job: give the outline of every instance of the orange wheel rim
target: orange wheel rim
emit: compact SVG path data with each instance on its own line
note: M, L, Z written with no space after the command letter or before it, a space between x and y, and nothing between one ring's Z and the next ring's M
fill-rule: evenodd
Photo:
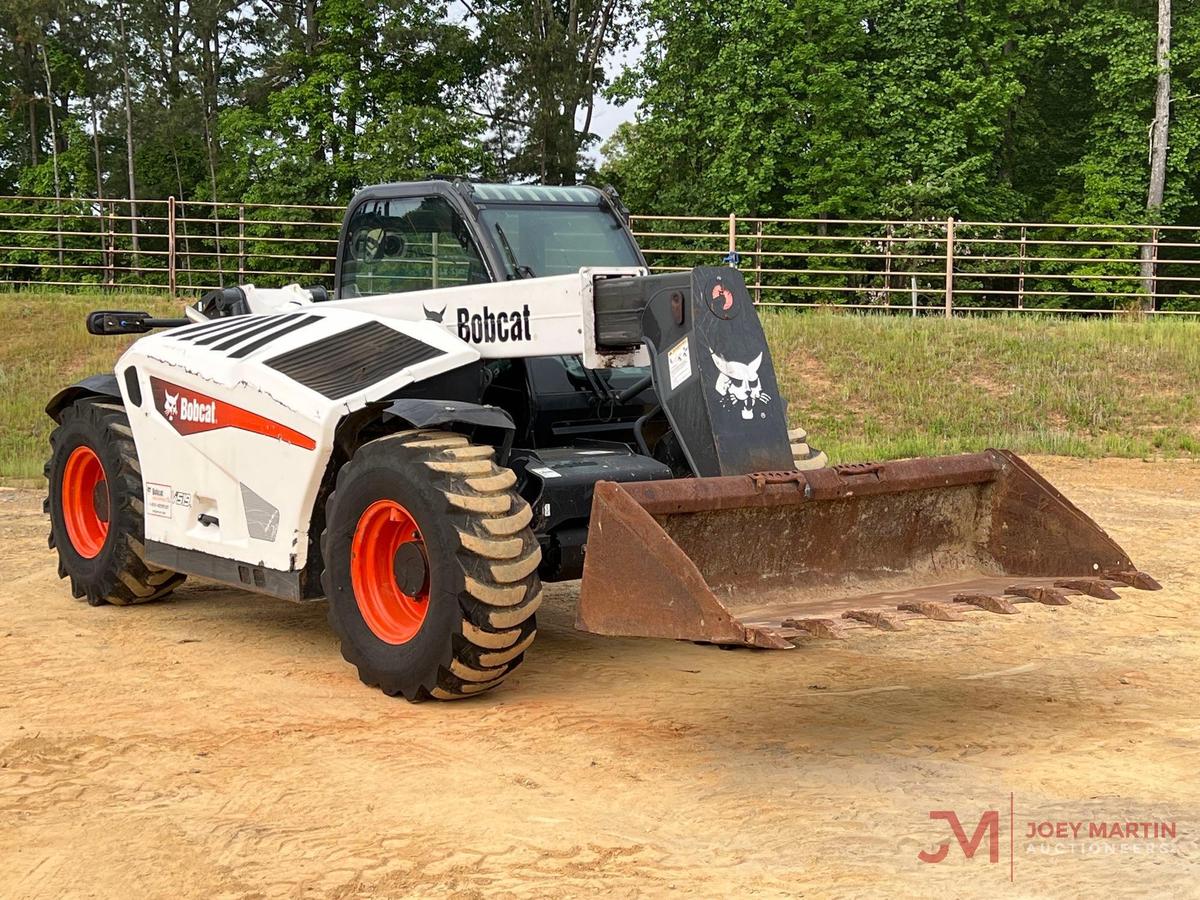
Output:
M89 559L96 557L104 546L109 531L110 499L107 481L101 461L90 447L81 445L72 451L67 460L62 479L61 503L66 530L72 546L81 557Z
M367 507L360 517L355 530L351 550L350 570L353 592L362 618L374 635L388 644L402 644L412 639L419 631L427 615L429 603L429 571L425 543L413 517L402 505L392 500L378 500Z

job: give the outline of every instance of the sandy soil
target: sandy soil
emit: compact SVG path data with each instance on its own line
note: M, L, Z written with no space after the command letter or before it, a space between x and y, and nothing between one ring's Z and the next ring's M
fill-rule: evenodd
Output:
M299 606L199 584L151 607L93 609L69 596L46 549L39 493L0 490L0 893L7 897L310 897L592 894L966 896L1200 894L1200 709L1195 701L1200 642L1194 603L1200 594L1200 464L1042 460L1036 463L1168 587L1158 594L1127 590L1119 603L1081 599L1069 608L1023 607L1020 617L976 616L961 624L928 624L901 634L864 633L787 652L726 651L687 644L591 637L570 629L574 586L555 589L525 667L499 691L468 703L409 705L364 688L339 657L321 605ZM1176 822L1175 840L1028 842L1028 822L1114 821ZM954 842L943 864L922 864L917 855L951 837L929 812L957 810L969 835L985 810L1000 811L1000 862L990 863L987 840L969 861Z

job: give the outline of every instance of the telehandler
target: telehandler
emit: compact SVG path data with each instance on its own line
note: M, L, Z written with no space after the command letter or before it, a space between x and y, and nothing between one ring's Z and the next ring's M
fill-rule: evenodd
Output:
M533 642L542 582L582 578L576 624L586 631L782 649L814 636L838 637L849 627L897 630L913 619L958 620L967 612L1013 613L1019 601L1066 605L1072 593L1115 598L1114 586L1157 587L1099 527L1017 457L1004 451L831 467L789 422L759 318L738 269L712 266L651 275L615 194L589 187L508 186L435 180L370 187L355 195L343 222L332 289L229 287L208 293L176 320L137 312L95 311L87 321L94 335L143 334L107 373L59 391L46 408L55 422L48 465L50 542L74 594L94 605L139 603L164 597L191 575L294 601L328 600L330 622L363 682L411 700L463 698L495 688L518 666Z

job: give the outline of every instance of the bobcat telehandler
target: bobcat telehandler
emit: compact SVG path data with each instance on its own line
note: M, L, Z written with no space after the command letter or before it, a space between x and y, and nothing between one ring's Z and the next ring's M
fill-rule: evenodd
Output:
M240 286L211 292L175 320L134 312L92 312L87 325L94 334L143 334L107 373L58 392L46 409L55 422L48 464L50 543L75 596L119 606L162 598L189 574L299 602L325 598L344 655L366 683L411 700L461 698L494 688L517 667L533 642L542 581L582 578L576 624L586 631L778 649L851 627L899 630L911 619L958 620L964 612L1012 613L1021 600L1062 605L1075 593L1114 598L1113 586L1157 587L1098 526L1014 455L1001 451L829 468L789 427L761 324L739 271L725 266L651 275L615 195L588 187L509 186L432 181L371 187L356 195L344 219L331 294L322 288Z

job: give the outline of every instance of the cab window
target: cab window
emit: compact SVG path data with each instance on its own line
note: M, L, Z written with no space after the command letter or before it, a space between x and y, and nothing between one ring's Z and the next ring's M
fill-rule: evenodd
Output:
M443 197L368 200L357 207L351 217L342 251L342 266L339 297L351 297L424 290L490 281L487 269L465 222Z

